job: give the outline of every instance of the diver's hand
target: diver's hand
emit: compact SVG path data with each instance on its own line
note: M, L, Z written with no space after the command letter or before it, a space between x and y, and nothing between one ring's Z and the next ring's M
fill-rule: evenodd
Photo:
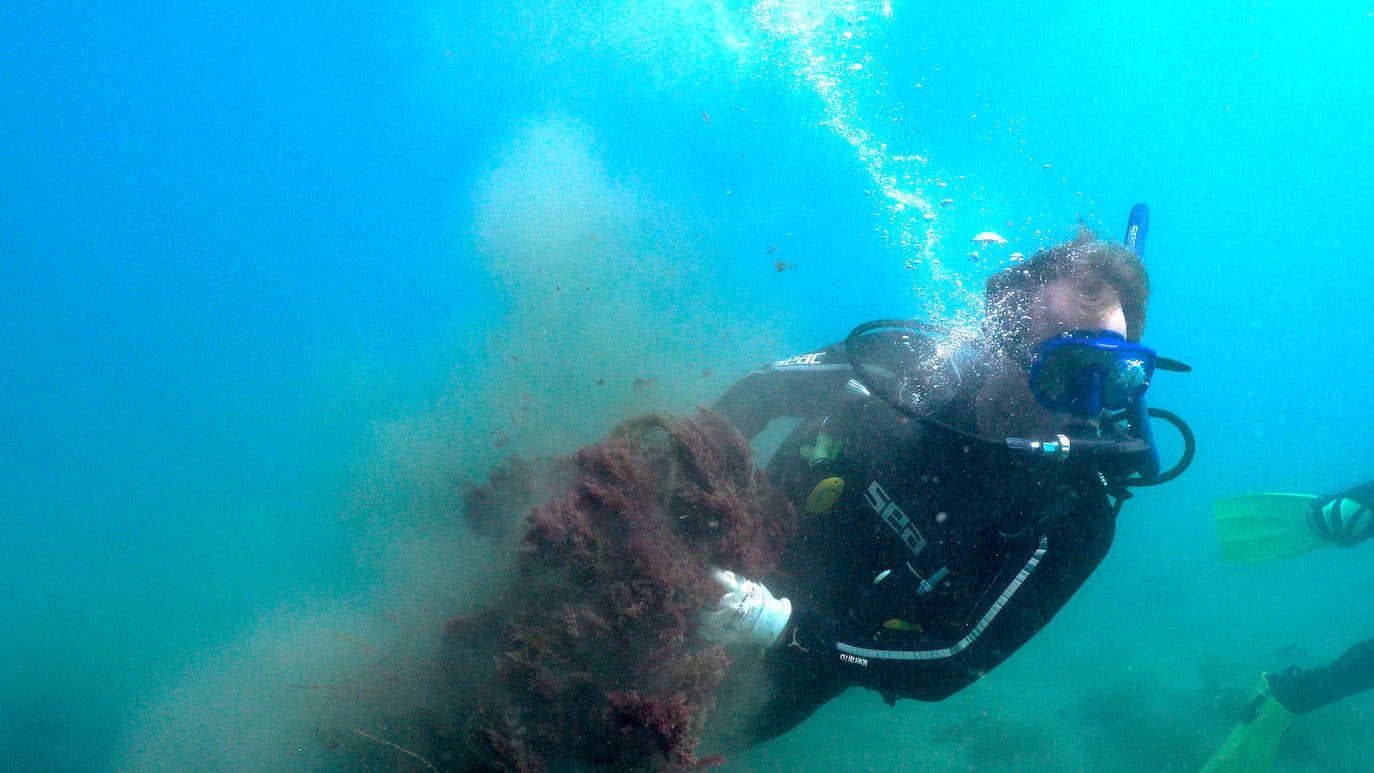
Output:
M714 607L703 610L700 616L700 631L705 638L716 643L726 645L755 644L766 648L774 645L780 639L793 611L787 598L778 599L763 585L746 579L729 571L713 568L711 577L725 593Z

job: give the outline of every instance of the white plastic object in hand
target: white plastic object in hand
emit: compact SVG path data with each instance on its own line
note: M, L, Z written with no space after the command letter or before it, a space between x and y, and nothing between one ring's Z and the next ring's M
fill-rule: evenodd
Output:
M741 577L730 571L713 568L711 577L726 592L714 607L702 611L700 619L700 631L705 638L716 643L727 645L756 644L765 648L773 646L780 638L791 616L791 602L786 598L778 599L763 585Z

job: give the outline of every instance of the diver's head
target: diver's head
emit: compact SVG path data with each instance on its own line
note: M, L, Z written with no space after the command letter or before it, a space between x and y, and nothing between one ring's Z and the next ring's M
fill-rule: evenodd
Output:
M1026 366L1037 344L1048 338L1074 329L1105 329L1123 333L1129 341L1138 342L1143 334L1150 283L1143 263L1133 251L1121 244L1098 239L1084 227L1075 239L1038 252L1028 260L991 276L985 286L984 338L994 348Z
M987 283L984 330L988 351L988 377L975 402L980 432L997 436L1016 436L1074 428L1075 434L1095 429L1096 416L1067 401L1038 400L1028 378L1037 355L1043 355L1047 343L1079 344L1081 338L1087 347L1109 348L1114 337L1124 345L1138 341L1143 331L1150 284L1143 265L1134 252L1121 245L1096 239L1084 228L1076 239L1040 252L1024 263L993 276Z

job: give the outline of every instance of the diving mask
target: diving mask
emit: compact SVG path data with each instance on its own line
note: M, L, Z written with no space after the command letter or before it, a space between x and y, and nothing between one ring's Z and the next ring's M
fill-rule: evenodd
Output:
M1048 339L1040 344L1033 356L1029 372L1029 389L1041 404L1053 411L1091 416L1106 410L1115 411L1125 409L1144 394L1154 374L1157 356L1153 349L1127 341L1122 334L1106 330L1076 330Z

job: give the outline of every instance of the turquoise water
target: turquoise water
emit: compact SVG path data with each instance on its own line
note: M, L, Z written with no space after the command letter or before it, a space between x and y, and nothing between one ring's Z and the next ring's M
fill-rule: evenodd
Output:
M242 4L221 8L49 4L8 8L0 39L0 404L6 529L0 559L0 770L348 768L350 745L326 749L324 728L353 727L386 738L377 718L399 711L443 620L475 603L500 560L450 520L458 489L507 455L568 452L629 415L705 404L750 367L843 336L855 322L888 315L963 319L987 274L1073 232L1079 220L1118 239L1131 204L1147 200L1154 213L1147 254L1155 289L1146 341L1196 371L1157 380L1152 403L1184 413L1199 434L1199 460L1184 478L1127 504L1112 556L1056 621L997 672L945 704L884 706L873 693L849 692L791 735L732 762L730 769L1194 770L1220 742L1259 670L1322 663L1374 631L1368 615L1374 548L1329 549L1267 567L1231 567L1215 560L1210 501L1251 490L1325 491L1371 477L1373 359L1366 341L1374 267L1368 253L1374 17L1366 3L1061 3L1048 10L901 1L474 3ZM1374 750L1374 697L1361 695L1300 720L1284 742L1281 770L1357 770ZM978 248L970 238L990 229L1010 243Z

